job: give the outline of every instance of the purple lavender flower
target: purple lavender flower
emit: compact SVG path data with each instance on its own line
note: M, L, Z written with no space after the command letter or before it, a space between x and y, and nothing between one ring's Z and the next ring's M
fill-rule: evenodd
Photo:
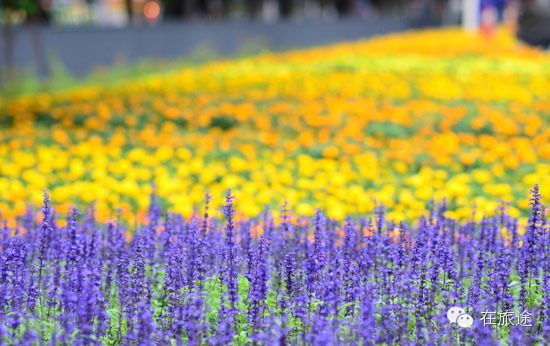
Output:
M235 197L231 195L231 190L228 190L226 196L225 204L223 208L223 213L226 217L225 236L225 257L226 263L223 278L224 283L227 287L227 298L228 306L227 317L232 323L236 323L235 318L237 311L236 305L239 300L238 291L238 261L236 245L234 237L235 235L234 216L235 212L233 205L233 201ZM225 326L224 321L221 326Z
M57 226L47 193L44 201L42 223L23 234L3 223L0 227L0 318L0 340L13 340L14 345L32 343L90 345L112 342L130 345L171 344L181 345L226 344L410 344L440 345L457 342L495 344L506 342L514 344L544 343L550 336L550 230L537 185L531 193L531 217L523 237L519 236L517 220L508 216L505 206L499 207L497 216L461 223L444 216L447 205L430 204L430 215L413 224L387 222L384 207L378 207L373 218L346 219L344 223L328 219L318 210L308 223L298 217L294 223L287 204L283 205L281 221L277 223L267 210L262 214L264 231L260 237L253 236L258 219L235 221L234 197L228 190L221 220L208 215L208 194L204 218L186 219L179 215L163 212L159 200L152 196L148 222L129 228L119 218L102 225L96 222L92 207L80 221L76 209L69 211L66 228ZM497 329L477 324L470 329L461 329L446 321L445 310L452 306L464 306L475 317L485 310L516 310L523 307L533 314L533 327ZM506 240L498 230L507 226L512 238ZM133 233L131 241L126 241L122 235L127 230ZM26 228L33 224L27 214Z

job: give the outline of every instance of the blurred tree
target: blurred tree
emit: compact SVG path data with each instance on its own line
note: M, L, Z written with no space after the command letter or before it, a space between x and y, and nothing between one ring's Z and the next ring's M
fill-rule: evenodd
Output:
M394 11L401 3L401 5L405 3L405 1L399 0L372 0L372 5L378 10L382 12L390 12Z
M170 19L177 18L181 17L182 9L182 2L177 0L163 0L164 16L166 18Z
M164 16L169 19L186 19L190 18L193 14L195 7L194 0L164 0ZM202 6L199 2L199 8Z
M294 4L293 0L278 0L279 8L279 14L281 18L286 19L287 19L292 15Z
M131 24L133 20L133 5L132 0L125 0L125 6L128 19L128 23L130 23Z
M259 17L262 7L262 0L246 0L246 4L248 15L249 13L250 18L255 19Z
M228 17L232 8L232 0L221 0L221 9L222 13L221 14L224 18Z
M41 21L49 21L49 12L42 6L38 0L0 0L0 8L3 15L2 19L3 23L4 54L4 63L6 71L6 81L13 81L15 72L14 69L14 48L15 32L13 27L15 23L16 14L23 18L29 27L31 32L31 36L33 53L37 62L38 68L46 68L43 51L37 24Z
M344 17L348 16L352 14L355 8L355 1L353 0L335 0L335 6L339 16Z
M316 0L316 1L318 5L320 10L321 10L321 14L328 8L332 6L334 0ZM312 0L308 0L310 1Z
M197 0L197 10L201 16L208 16L210 13L210 5L208 0Z

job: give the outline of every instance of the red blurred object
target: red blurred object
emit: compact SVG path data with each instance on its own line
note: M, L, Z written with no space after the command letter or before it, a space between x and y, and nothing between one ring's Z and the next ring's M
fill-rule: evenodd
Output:
M154 23L158 21L160 17L161 9L160 4L156 1L150 0L145 3L143 7L143 17L144 15L146 21L150 23Z
M487 37L491 37L495 30L498 19L498 13L496 7L492 6L488 6L483 8L481 12L481 16L480 31L483 36Z

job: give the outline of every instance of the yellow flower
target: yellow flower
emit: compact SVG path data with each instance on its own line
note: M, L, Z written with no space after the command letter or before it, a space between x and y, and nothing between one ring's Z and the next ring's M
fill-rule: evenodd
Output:
M480 169L477 169L472 172L473 174L474 180L479 184L484 184L490 181L491 177L490 173L484 170Z
M125 207L125 220L144 219L152 181L158 184L157 192L170 208L187 216L200 207L207 189L211 190L214 215L226 188L242 194L237 206L249 217L263 209L263 205L280 206L285 199L292 201L298 214L311 216L315 207L324 208L331 217L341 218L350 213L371 213L376 200L387 205L391 217L412 219L425 214L426 200L448 198L451 217L470 218L472 204L477 203L480 211L494 212L498 198L511 201L510 213L521 218L527 214L526 191L539 182L543 195L550 193L550 165L543 164L550 159L550 131L545 127L550 113L550 59L546 54L517 44L509 31L501 30L490 40L453 28L393 34L359 42L210 63L195 67L184 67L162 76L144 76L106 85L78 86L69 90L0 99L0 117L7 120L0 127L0 204L3 214L13 218L27 200L39 204L43 187L48 187L65 207L71 202L85 204L97 199L99 217L112 217L112 208Z

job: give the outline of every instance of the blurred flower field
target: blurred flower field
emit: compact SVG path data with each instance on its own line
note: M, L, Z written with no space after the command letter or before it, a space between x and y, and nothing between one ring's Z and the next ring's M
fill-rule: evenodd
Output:
M0 100L0 345L546 345L550 339L550 232L545 198L550 197L550 56L515 43L510 32L500 30L491 38L467 34L457 29L403 33L328 47L215 62L154 75L136 77L109 85L85 85L75 88Z
M59 213L65 214L72 205L86 206L94 202L99 220L107 221L119 207L127 221L144 221L153 182L163 205L187 217L198 211L206 192L219 197L230 187L237 196L236 209L248 216L260 215L265 206L278 207L286 200L299 216L312 216L318 206L332 218L371 213L378 202L387 206L389 219L412 220L425 213L428 202L447 200L447 216L459 219L469 218L475 205L477 220L496 211L500 201L510 202L509 213L515 217L527 217L528 203L525 192L538 182L543 196L550 195L550 58L545 54L519 45L507 31L500 31L491 39L464 33L456 28L391 35L360 42L204 64L199 68L183 68L176 73L139 77L106 86L89 85L58 92L24 95L14 99L0 99L0 208L3 219L11 221L23 214L29 202L40 205L44 188L48 188ZM218 210L223 201L218 197L212 200L212 210Z

